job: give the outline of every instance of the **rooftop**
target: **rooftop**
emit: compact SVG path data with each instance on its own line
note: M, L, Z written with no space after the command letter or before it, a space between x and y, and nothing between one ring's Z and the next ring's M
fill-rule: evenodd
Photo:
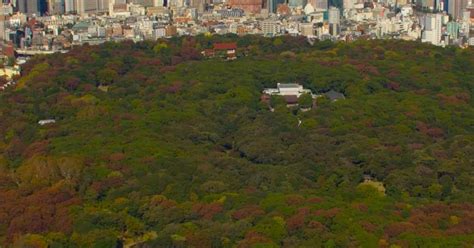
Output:
M279 83L278 86L278 88L299 88L301 85L293 83L283 84L285 83Z
M339 92L337 92L333 90L330 91L323 94L330 99L332 101L338 100L341 99L345 99L345 98L344 94L343 94Z

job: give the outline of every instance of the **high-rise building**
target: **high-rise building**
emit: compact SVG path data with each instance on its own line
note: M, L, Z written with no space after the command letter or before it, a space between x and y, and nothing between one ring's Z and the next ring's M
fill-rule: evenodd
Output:
M461 18L462 12L467 6L468 5L468 1L466 0L449 0L448 3L448 12L455 20Z
M26 6L26 2L28 1L24 0L18 0L16 6L17 4L17 10L22 13L26 13L27 11Z
M111 0L98 0L98 4L97 6L98 12L107 12L109 8L109 1Z
M47 12L54 15L57 14L63 14L65 11L65 0L48 0Z
M65 13L72 13L76 11L75 5L75 1L73 0L66 0L64 1L65 9Z
M443 15L438 13L436 14L426 14L423 18L423 25L422 42L426 42L430 43L434 45L441 45L442 25L442 23Z
M46 3L45 0L18 0L17 5L18 11L24 13L28 15L36 15L38 16L45 12Z
M332 35L338 35L340 32L340 12L339 8L334 7L330 7L328 11L328 17L329 29L329 33Z
M446 27L448 35L449 35L451 39L457 39L458 37L459 32L460 28L460 24L457 22L449 21L451 22L448 22Z
M109 0L76 0L75 3L75 10L78 14L99 13L104 12L108 12L109 8Z
M330 7L328 13L328 22L334 24L340 24L340 10L336 7Z
M460 32L462 32L464 36L469 37L470 31L471 22L470 13L469 11L463 11L461 19L461 28Z

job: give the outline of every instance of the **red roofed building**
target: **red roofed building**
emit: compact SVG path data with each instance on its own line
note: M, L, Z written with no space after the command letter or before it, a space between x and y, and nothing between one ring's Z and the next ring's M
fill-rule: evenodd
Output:
M217 56L224 57L230 60L236 59L236 55L237 43L233 42L228 42L226 43L216 43L213 45L213 49L207 49L203 51L204 56L209 57L213 57L217 55Z

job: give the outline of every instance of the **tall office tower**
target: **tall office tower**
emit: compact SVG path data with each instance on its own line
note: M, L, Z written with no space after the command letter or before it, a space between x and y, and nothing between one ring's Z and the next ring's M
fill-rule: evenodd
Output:
M75 3L75 1L73 0L65 0L64 5L65 3L65 13L71 13L76 12Z
M45 2L40 0L18 0L17 5L18 3L18 11L24 13L28 15L32 15L34 14L38 16L42 14L41 13L45 11L44 9L46 6Z
M329 30L330 34L336 36L334 35L338 35L340 32L340 11L338 8L334 7L330 7L328 12L328 16Z
M462 16L462 11L467 7L468 3L468 1L466 0L449 0L448 5L448 13L455 19L460 19Z
M434 7L435 5L435 10L439 11L443 11L444 5L444 0L435 0Z
M95 11L97 4L97 0L76 0L76 6L75 8L78 14L82 15L90 12Z
M471 20L470 13L469 11L463 11L461 21L462 19L462 24L461 29L462 33L467 37L469 37L470 29Z
M53 13L54 9L55 0L47 0L47 11L49 14Z
M18 0L17 3L17 8L19 12L23 13L27 13L27 1L25 0Z
M97 3L97 12L108 12L109 8L109 0L98 0Z
M449 4L452 0L438 0L441 1L442 6L443 6L441 10L442 11L448 12Z
M53 15L62 14L65 12L65 1L63 0L48 0L48 9L47 11L48 13Z
M448 21L446 28L447 32L449 35L451 39L457 39L458 37L459 32L461 25L457 22L450 21L449 23Z
M423 25L422 42L426 42L430 43L434 45L441 45L442 23L442 19L443 15L441 14L426 14L423 18Z
M77 14L84 14L85 10L84 12L84 0L75 0L74 3L74 9Z
M41 14L47 13L49 9L49 1L51 0L40 0L39 3L39 9ZM54 1L61 2L61 0L60 0L56 0Z
M76 3L75 8L78 14L84 15L82 14L100 13L109 11L109 0L76 0Z

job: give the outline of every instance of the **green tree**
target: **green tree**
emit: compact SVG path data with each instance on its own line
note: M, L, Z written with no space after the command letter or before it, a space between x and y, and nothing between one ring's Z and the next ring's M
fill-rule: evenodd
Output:
M311 94L307 93L303 94L298 98L298 103L300 107L305 108L311 108L312 104L313 104L313 100Z
M97 81L98 81L100 85L105 86L111 85L118 77L118 73L114 70L109 68L105 68L97 72Z

